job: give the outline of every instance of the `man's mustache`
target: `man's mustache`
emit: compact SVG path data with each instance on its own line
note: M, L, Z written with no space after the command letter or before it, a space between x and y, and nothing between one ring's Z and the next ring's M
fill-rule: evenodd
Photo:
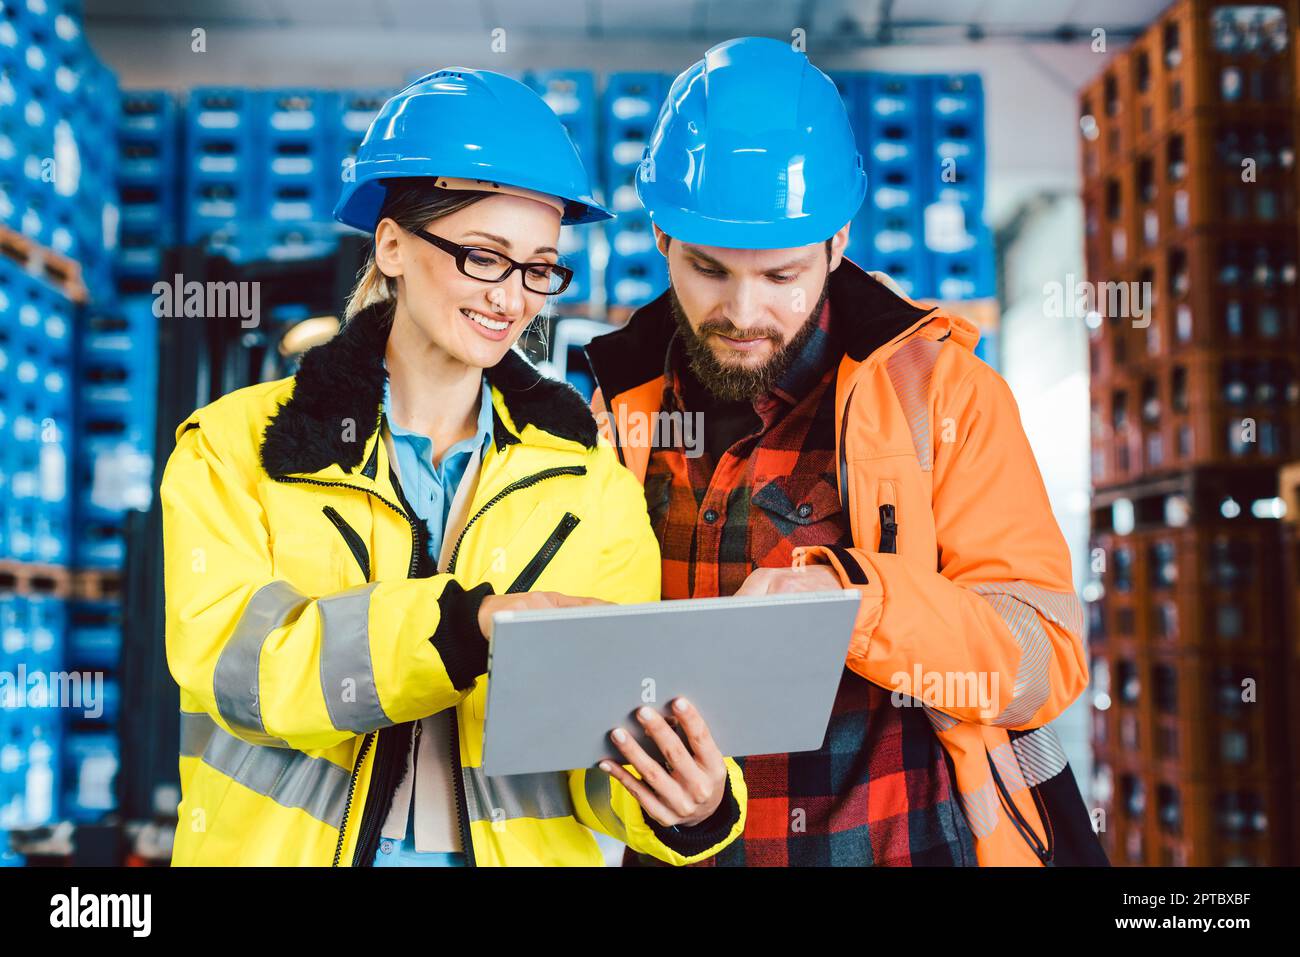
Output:
M770 328L742 331L727 323L704 323L697 330L697 335L701 338L709 334L718 334L730 338L745 340L760 338L770 339L778 342L782 341L780 330Z

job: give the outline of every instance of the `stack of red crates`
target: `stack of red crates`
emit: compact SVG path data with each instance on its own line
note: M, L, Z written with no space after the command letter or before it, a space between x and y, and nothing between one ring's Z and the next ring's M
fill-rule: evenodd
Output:
M1300 320L1297 313L1296 39L1298 3L1265 4L1180 0L1105 68L1080 94L1086 259L1093 311L1090 317L1094 586L1089 609L1093 678L1094 796L1105 812L1102 839L1114 864L1292 864L1297 766L1290 743L1287 674L1299 675L1288 640L1282 522L1277 521L1278 469L1300 455Z

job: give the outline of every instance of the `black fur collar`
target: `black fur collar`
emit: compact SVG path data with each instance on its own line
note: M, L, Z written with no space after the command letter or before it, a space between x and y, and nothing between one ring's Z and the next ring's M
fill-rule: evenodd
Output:
M331 340L313 348L303 356L291 398L281 406L267 425L261 449L261 461L266 472L273 477L319 471L335 463L348 472L358 468L372 432L378 425L386 372L382 360L392 321L391 307L380 305L361 311ZM502 394L516 430L530 426L593 449L597 443L597 426L585 401L571 385L545 377L522 355L511 349L499 365L486 372L490 381ZM358 441L344 441L346 422L354 422ZM520 441L499 423L498 435L506 434L506 441Z

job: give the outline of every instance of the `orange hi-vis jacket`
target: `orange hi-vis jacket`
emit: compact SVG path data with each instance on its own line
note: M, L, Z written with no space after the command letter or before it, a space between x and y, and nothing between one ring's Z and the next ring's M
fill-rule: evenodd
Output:
M1087 683L1082 608L1073 588L1069 550L1054 516L1009 386L972 351L980 332L970 320L905 299L846 259L831 276L832 319L844 348L835 383L838 478L841 505L850 522L853 546L796 549L795 564L825 563L863 596L846 666L875 684L900 692L895 703L923 706L955 766L960 801L982 865L1105 864L1059 741L1049 724L1080 696ZM653 441L662 400L666 348L675 330L667 293L635 313L625 328L593 340L587 351L598 389L592 402L598 421L632 473L644 481Z

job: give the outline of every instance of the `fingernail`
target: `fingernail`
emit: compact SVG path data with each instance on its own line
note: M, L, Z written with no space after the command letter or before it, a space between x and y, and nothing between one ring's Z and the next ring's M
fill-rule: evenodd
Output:
M674 703L674 709L681 713L686 713L690 707L690 703L684 698L678 698Z
M644 706L638 710L638 715L641 720L650 720L653 714L652 710L649 708Z
M605 761L601 761L599 764L599 768L603 771L607 773L612 772L612 766L609 762Z
M627 737L626 733L621 729L615 729L612 733L613 739L618 743L623 743Z

